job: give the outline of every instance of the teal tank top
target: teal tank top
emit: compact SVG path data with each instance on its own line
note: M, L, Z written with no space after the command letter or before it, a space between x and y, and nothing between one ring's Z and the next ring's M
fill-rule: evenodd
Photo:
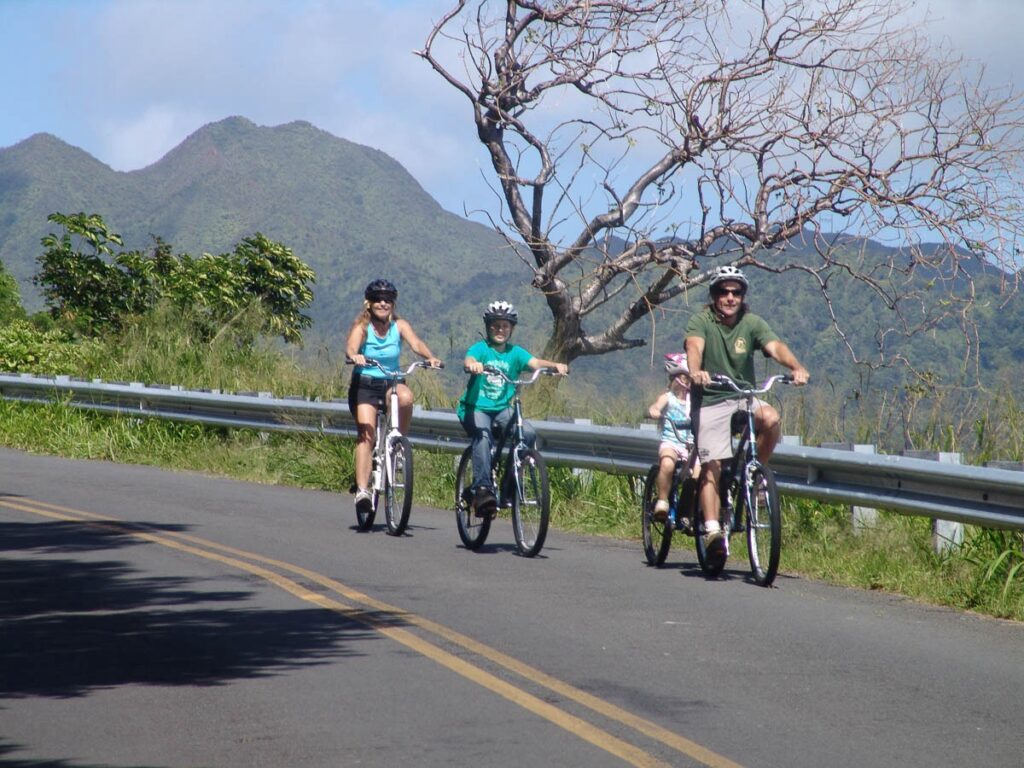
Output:
M396 323L392 322L384 337L378 337L371 322L367 324L367 336L359 351L367 358L377 360L386 369L390 371L399 370L401 346L401 337ZM384 378L384 374L374 367L366 367L361 369L360 374L372 378Z

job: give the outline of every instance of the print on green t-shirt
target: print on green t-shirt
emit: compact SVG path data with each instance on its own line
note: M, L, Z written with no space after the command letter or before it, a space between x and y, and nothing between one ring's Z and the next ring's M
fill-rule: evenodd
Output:
M458 418L462 419L467 409L472 409L488 412L500 412L510 405L514 392L514 388L497 375L480 374L470 376L466 389L459 401L457 411ZM499 351L483 340L472 345L465 355L502 371L511 379L517 379L533 357L525 348L514 345L507 345L505 351Z
M702 364L703 369L711 374L726 374L742 386L755 386L754 351L763 351L765 345L778 338L762 317L746 311L732 328L722 325L709 307L691 316L687 328L686 335L702 338L705 342ZM725 400L731 394L715 387L705 388L702 397L702 406Z

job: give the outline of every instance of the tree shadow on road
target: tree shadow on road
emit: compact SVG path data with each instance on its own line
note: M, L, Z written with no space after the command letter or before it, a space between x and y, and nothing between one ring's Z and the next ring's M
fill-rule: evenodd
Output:
M45 697L69 698L84 695L92 690L132 684L183 685L222 685L236 679L261 677L357 654L356 643L379 636L367 626L328 610L305 607L271 610L258 608L255 598L263 582L247 574L204 578L149 575L126 561L107 558L109 550L141 542L125 533L72 523L0 524L0 627L0 698ZM223 589L231 579L238 579L240 589ZM12 551L24 552L26 557L10 557Z

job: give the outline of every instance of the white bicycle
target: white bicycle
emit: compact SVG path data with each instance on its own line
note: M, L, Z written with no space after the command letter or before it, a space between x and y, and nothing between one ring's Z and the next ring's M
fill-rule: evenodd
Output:
M358 529L362 531L369 530L374 523L380 500L383 496L385 517L388 534L400 536L407 528L412 505L414 476L412 446L408 438L402 434L399 425L399 408L397 385L419 368L431 368L428 362L414 361L404 372L400 370L392 371L385 369L378 361L367 358L365 367L378 368L388 379L388 392L387 405L377 409L376 436L372 454L371 493L371 506L368 512L361 512L357 504L356 512Z

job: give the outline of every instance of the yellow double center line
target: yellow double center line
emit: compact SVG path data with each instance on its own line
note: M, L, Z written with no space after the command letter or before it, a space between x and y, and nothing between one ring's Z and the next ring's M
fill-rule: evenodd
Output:
M710 768L743 768L736 763L694 742L603 700L458 632L425 618L380 601L319 573L288 563L241 550L188 534L163 532L110 517L38 501L0 496L0 506L58 520L83 523L107 529L222 564L254 575L305 601L359 622L560 727L635 767L650 768L669 765L645 751L499 678L409 631L393 626L395 618L487 660L533 683L658 742ZM349 602L308 589L282 573L297 576L345 599Z

